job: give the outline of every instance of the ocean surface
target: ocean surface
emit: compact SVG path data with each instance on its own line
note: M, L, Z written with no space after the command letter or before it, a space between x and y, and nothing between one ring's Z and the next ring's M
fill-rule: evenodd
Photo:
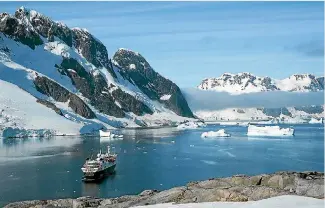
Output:
M136 194L147 189L156 189L161 190L183 185L191 181L242 174L250 175L280 171L302 171L309 170L324 171L324 126L320 124L313 125L281 125L284 127L293 126L297 132L294 137L246 137L247 127L239 126L231 126L209 125L207 127L193 130L178 130L174 128L149 129L145 130L125 130L121 132L125 135L124 140L102 142L99 137L63 137L16 139L0 139L0 207L12 201L39 199L68 198L76 198L80 196L113 197L128 194ZM111 145L112 151L118 153L116 174L105 179L99 184L86 184L81 181L82 173L80 168L84 163L86 158L97 153L100 149L106 150L107 145ZM232 137L224 139L200 139L201 132L220 129L224 128Z

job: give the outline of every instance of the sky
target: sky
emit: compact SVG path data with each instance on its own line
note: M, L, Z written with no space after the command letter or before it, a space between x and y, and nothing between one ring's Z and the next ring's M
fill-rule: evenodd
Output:
M8 12L13 14L15 10L21 6L36 10L48 16L54 20L63 22L70 27L78 27L85 28L104 43L107 48L110 58L120 48L127 48L141 53L157 72L170 79L181 87L196 87L204 78L217 77L226 72L232 73L249 72L259 76L268 76L278 79L285 78L296 73L311 73L322 77L324 73L324 2L318 2L0 2L1 12Z

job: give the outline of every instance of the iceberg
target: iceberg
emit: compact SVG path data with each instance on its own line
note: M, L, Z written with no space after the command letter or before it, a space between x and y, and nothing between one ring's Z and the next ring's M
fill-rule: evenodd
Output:
M100 137L111 137L111 132L107 131L108 132L100 130L99 129L99 133Z
M322 124L323 123L323 119L322 118L318 120L319 119L314 118L311 118L310 122L309 120L309 124Z
M249 125L247 135L250 136L293 136L294 134L294 129L292 128L281 128L278 126L261 126Z
M112 133L108 131L107 132L105 131L99 130L100 139L101 141L110 140L108 141L114 140L123 139L123 135L120 135Z
M215 132L216 131L211 131L202 133L201 137L203 138L214 137L230 137L231 135L227 133L226 132L224 129L221 129L219 130Z

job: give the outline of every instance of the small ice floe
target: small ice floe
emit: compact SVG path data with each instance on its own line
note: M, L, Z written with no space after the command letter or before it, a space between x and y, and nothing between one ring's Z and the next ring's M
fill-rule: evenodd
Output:
M211 131L202 133L201 137L203 138L216 137L230 137L231 135L227 133L226 132L224 129L221 129L219 130L215 132L216 131Z
M322 118L318 120L319 119L314 118L311 118L310 122L309 120L309 124L322 124L323 123L323 119Z
M292 128L281 128L278 126L259 126L249 125L247 135L250 136L293 136L294 134L294 129Z
M206 124L202 122L198 121L188 121L190 122L183 123L178 125L177 128L178 129L195 129L206 126Z
M190 147L194 147L194 145L190 145Z
M175 143L174 139L173 141L172 139L171 143Z

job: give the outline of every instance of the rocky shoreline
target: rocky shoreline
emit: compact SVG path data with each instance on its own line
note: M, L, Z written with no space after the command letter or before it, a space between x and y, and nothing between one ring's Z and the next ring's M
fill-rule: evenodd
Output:
M39 200L17 202L6 205L5 208L22 208L41 207L48 208L52 207L69 208L83 208L88 207L111 208L125 208L134 206L158 204L163 203L195 203L221 201L254 201L282 195L296 195L324 199L324 173L318 172L304 171L306 172L279 172L271 174L265 174L253 176L237 175L225 178L214 178L203 181L190 182L185 186L178 187L163 191L151 190L146 190L137 195L128 195L115 198L103 199L105 198L83 197L75 199Z

